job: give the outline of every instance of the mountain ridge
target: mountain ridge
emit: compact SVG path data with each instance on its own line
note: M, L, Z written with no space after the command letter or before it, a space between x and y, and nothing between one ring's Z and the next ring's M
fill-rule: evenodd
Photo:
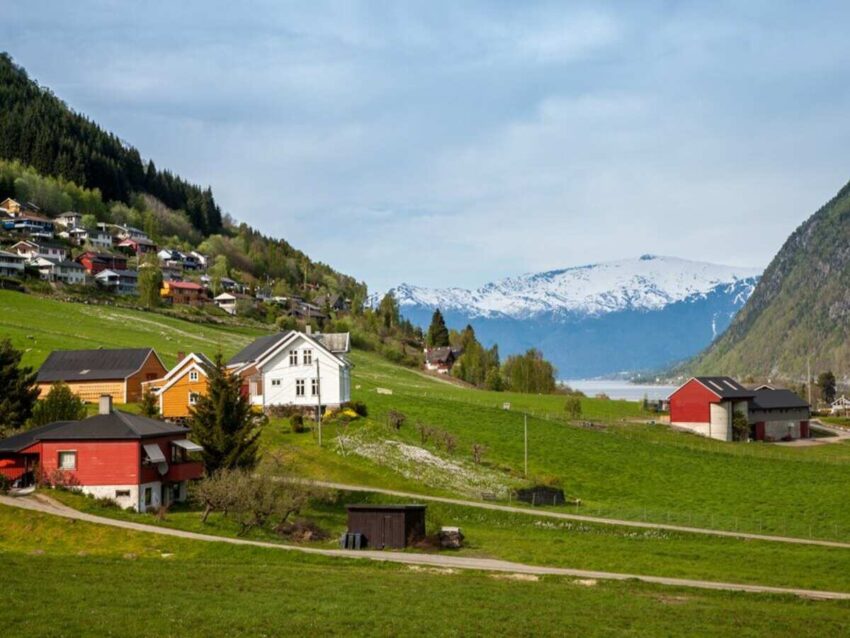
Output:
M758 282L759 269L718 265L672 257L645 256L508 277L472 290L457 287L433 289L403 284L391 289L405 317L425 328L434 309L439 307L452 327L459 328L469 322L486 344L499 343L504 356L537 346L559 369L561 376L592 376L663 367L692 357L717 337L728 325L735 313L746 302Z

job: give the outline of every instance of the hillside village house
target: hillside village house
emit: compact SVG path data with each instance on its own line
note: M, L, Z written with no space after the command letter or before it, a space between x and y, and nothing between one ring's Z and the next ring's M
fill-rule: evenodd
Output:
M137 238L129 237L119 242L117 247L131 253L136 256L140 257L157 252L157 245L149 239L145 238Z
M447 346L446 347L428 348L424 349L425 359L425 369L436 372L442 374L449 374L458 356L460 356L460 350Z
M216 306L231 315L236 315L237 311L237 296L230 293L224 292L215 297L213 300Z
M728 377L695 377L686 382L669 396L671 424L718 440L729 441L733 440L732 421L735 413L740 413L748 420L751 439L769 441L809 438L810 405L791 391L764 386L751 390Z
M101 231L94 231L79 227L60 232L59 236L66 239L74 245L79 246L88 245L95 249L103 251L109 250L113 245L112 237L109 233Z
M55 223L60 225L68 229L74 229L80 226L82 222L82 214L72 211L67 211L59 215L54 219Z
M106 269L99 272L95 277L95 281L104 288L117 294L126 295L131 295L136 294L138 282L138 272L130 270L118 270Z
M197 402L198 397L207 395L208 389L208 380L207 369L213 366L212 361L201 353L193 353L181 358L177 363L163 378L143 383L143 392L150 390L157 397L160 414L167 419L187 419L190 415L192 406Z
M113 410L110 396L100 397L98 414L79 421L61 421L34 428L0 441L0 474L19 484L31 483L36 470L56 482L73 486L84 493L113 500L121 507L129 507L142 512L178 501L186 501L188 481L200 478L203 473L202 463L190 459L189 454L202 451L201 447L188 439L189 429L180 425Z
M15 217L28 213L37 213L40 211L39 207L31 202L21 203L12 198L5 198L0 204L0 208L5 210Z
M106 269L117 270L127 270L127 258L122 255L91 251L86 251L75 259L86 269L88 274L95 275Z
M21 277L24 275L26 258L16 253L12 253L0 250L0 276L11 277Z
M79 264L73 261L49 259L42 256L30 261L30 265L35 267L39 272L41 279L52 282L59 282L70 285L85 285L86 277L85 269Z
M288 331L260 338L229 359L227 366L231 373L240 375L243 380L243 390L254 405L266 407L278 405L292 405L314 410L320 403L322 411L327 407L336 407L350 400L350 364L344 356L350 349L350 337L348 333L316 334Z
M142 382L155 380L164 376L167 370L154 350L150 348L139 348L135 349L111 349L52 351L37 373L37 382L41 397L45 396L53 383L61 381L67 383L72 391L86 402L97 402L102 395L109 395L117 402L124 403L140 401L142 393Z
M54 237L54 223L50 218L34 213L23 213L16 216L11 220L4 223L4 227L14 232L32 237L51 239Z
M186 282L170 280L164 280L160 292L161 297L173 304L200 305L206 301L206 291L201 285L193 282Z
M39 257L56 260L63 261L68 258L68 252L66 247L60 244L38 241L22 240L11 246L11 250L31 260Z

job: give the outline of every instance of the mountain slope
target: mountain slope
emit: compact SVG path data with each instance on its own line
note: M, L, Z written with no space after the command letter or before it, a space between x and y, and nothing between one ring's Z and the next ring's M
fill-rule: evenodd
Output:
M759 276L756 269L728 267L675 258L644 255L643 257L508 278L472 291L458 288L429 289L403 284L393 290L404 315L419 325L426 326L434 309L439 307L453 328L471 323L484 343L499 343L503 355L537 347L556 364L562 377L591 376L659 367L692 356L723 331L751 293Z
M807 358L811 357L812 372L831 369L839 376L846 376L850 370L850 184L846 184L837 195L795 230L769 265L749 300L722 337L687 368L694 372L794 378L804 378Z

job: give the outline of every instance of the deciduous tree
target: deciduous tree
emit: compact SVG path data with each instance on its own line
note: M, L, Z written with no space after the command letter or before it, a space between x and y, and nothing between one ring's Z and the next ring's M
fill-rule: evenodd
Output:
M85 404L70 388L66 383L57 382L52 385L50 390L44 399L37 402L32 412L31 425L36 426L61 421L73 421L83 419L86 414Z

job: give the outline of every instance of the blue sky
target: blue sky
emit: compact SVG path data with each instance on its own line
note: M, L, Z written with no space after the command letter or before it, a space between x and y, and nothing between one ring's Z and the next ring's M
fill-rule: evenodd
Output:
M509 2L227 2L0 2L2 46L34 77L71 105L139 148L142 154L200 184L210 184L225 211L380 289L403 281L429 286L474 286L507 275L652 253L741 265L765 266L791 231L850 178L846 150L850 141L850 3L717 2L527 3Z

